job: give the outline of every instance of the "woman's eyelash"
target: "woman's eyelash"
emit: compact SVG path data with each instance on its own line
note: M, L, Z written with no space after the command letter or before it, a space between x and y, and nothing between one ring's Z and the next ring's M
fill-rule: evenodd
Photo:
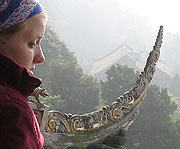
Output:
M31 42L28 44L32 49L33 47L34 46L39 46L40 42L41 41L33 41L35 42Z
M31 49L33 46L36 46L36 42L32 42L28 44Z
M32 42L31 45L36 45L36 42Z

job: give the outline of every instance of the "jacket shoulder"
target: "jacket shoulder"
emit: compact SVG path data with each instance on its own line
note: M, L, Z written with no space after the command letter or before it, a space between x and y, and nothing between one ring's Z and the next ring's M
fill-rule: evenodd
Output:
M7 102L7 100L22 101L18 99L23 99L21 98L25 99L25 97L17 90L11 87L6 86L4 85L0 85L0 101L6 100Z
M21 110L25 110L27 114L31 117L33 117L32 112L33 114L32 110L29 105L28 101L21 93L14 89L9 87L0 85L0 104L2 105L3 103L7 103L7 104L15 106L21 109Z
M0 138L0 148L13 148L13 146L17 146L17 149L25 148L36 149L38 145L37 137L35 128L34 127L35 122L34 119L33 112L28 103L27 99L24 97L17 91L15 89L0 85L0 119L1 117L0 126L0 131L1 129ZM10 144L7 141L12 140Z

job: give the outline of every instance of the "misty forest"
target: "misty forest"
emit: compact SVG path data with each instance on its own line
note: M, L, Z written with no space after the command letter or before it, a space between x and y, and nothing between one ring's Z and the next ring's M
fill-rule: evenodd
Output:
M46 60L43 64L39 65L34 74L42 79L43 83L42 87L46 88L50 95L40 101L49 106L50 110L55 110L67 113L80 114L91 112L103 106L111 103L119 96L128 90L134 85L139 73L143 68L149 52L152 48L156 38L157 28L153 28L145 17L137 17L132 13L119 10L115 3L109 4L107 0L102 0L98 1L102 7L94 7L98 4L93 0L91 4L89 0L85 1L79 0L76 3L72 0L55 0L56 4L49 1L41 0L47 10L49 20L45 35L41 43ZM126 134L126 142L123 147L125 149L179 149L180 147L180 64L179 58L180 54L180 35L177 33L164 33L160 59L157 64L155 74L151 83L147 89L145 98L141 105L138 116L134 122L129 128ZM114 57L119 52L119 56L115 61ZM103 65L100 64L104 61Z

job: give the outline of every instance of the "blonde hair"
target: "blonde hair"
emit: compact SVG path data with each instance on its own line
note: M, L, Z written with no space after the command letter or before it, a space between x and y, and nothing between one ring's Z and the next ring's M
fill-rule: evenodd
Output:
M10 27L5 30L3 30L0 32L0 36L2 36L6 39L8 40L12 35L18 32L25 26L28 19L24 21ZM47 20L48 19L47 14L45 11L42 11L42 12L32 17L40 17Z

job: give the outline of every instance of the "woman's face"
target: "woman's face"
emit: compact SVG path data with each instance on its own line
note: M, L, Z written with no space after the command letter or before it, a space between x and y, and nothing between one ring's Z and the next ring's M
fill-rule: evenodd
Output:
M3 45L1 43L0 53L5 54L3 55L7 56L13 60L18 64L25 66L28 70L34 70L36 64L44 62L45 58L43 54L43 52L40 45L41 40L45 32L46 23L46 19L39 16L35 16L31 18L30 18L27 20L26 20L25 24L21 30L10 37Z

